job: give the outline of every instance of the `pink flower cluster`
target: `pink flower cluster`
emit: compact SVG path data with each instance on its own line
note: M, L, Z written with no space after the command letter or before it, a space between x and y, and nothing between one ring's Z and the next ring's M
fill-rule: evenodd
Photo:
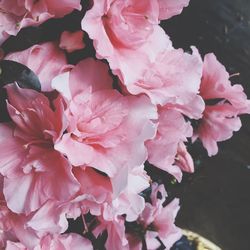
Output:
M239 115L250 113L250 102L245 95L241 86L230 82L230 77L223 65L219 63L214 54L205 55L204 61L196 48L192 47L192 53L185 52L181 49L175 49L169 37L159 25L160 21L181 13L182 9L188 5L189 0L94 0L81 23L82 31L62 33L60 44L56 41L36 45L26 50L9 54L4 58L24 64L36 73L42 83L42 92L21 88L15 83L7 85L7 107L11 122L0 124L0 142L3 146L0 153L0 248L9 250L20 249L73 249L93 249L89 234L96 238L107 233L106 250L143 249L146 244L147 249L157 249L162 243L168 250L181 236L181 230L173 224L179 207L179 200L175 199L166 205L167 194L164 186L153 182L143 167L146 161L172 175L180 182L183 172L194 172L194 164L186 145L188 141L200 139L210 156L215 155L218 151L217 142L229 139L241 126ZM6 0L0 2L1 43L10 35L15 35L23 27L40 24L48 19L61 17L76 9L81 10L80 0L50 1ZM85 31L93 41L97 59L87 58L74 65L68 64L66 54L86 47L83 41ZM73 233L65 233L69 227L68 220L81 217L84 227L81 235ZM151 189L150 199L146 201L142 194L147 188ZM118 77L119 91L114 86L114 76ZM194 119L198 125L194 129L192 125Z

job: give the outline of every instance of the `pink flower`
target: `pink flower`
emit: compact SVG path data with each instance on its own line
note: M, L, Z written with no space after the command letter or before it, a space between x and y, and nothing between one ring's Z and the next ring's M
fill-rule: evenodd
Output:
M42 86L42 91L52 91L51 84L52 79L62 72L66 71L72 67L67 64L66 58L63 52L59 49L57 44L52 42L48 42L40 45L35 45L30 48L20 52L15 52L10 54L5 57L6 60L12 60L20 63L25 65L31 69L39 78Z
M62 202L48 201L31 217L27 223L27 226L40 234L53 233L64 233L68 226L67 218L76 218L82 215L84 219L85 214L89 213L95 216L101 217L105 222L105 224L117 220L122 215L126 215L126 220L131 221L136 220L145 207L145 203L144 198L139 195L139 193L149 186L148 177L143 169L143 166L136 168L128 175L128 185L118 197L114 197L110 178L101 174L90 167L79 167L73 169L74 174L81 186L79 191L74 198L68 201ZM85 230L89 230L86 227Z
M29 26L37 26L51 18L59 18L69 13L75 9L81 10L80 0L68 0L60 1L60 3L56 0L41 0L37 1L21 0L3 0L0 4L0 19L1 23L0 36L0 45L11 35L15 35L23 28Z
M103 217L106 221L111 221L121 215L126 216L126 221L135 221L141 213L145 207L145 202L144 198L139 194L149 187L149 177L144 170L144 166L143 165L132 169L128 174L128 180L127 185L121 192L118 197L112 196L113 199L109 201L104 204ZM125 179L127 177L123 175Z
M102 212L104 203L108 202L112 200L112 187L111 182L109 177L102 175L90 167L79 167L73 169L74 174L81 186L81 188L77 198L74 200L77 201L78 199L79 206L81 210L82 214L87 214L89 211L92 215L99 216L103 213Z
M5 150L0 151L0 172L4 177L4 194L8 207L13 211L17 213L29 213L41 207L47 200L52 199L60 201L64 201L68 199L78 191L79 185L71 172L71 166L67 160L58 152L54 150L54 143L59 140L66 127L65 119L63 114L64 110L62 101L59 97L51 103L44 95L32 90L21 89L16 85L8 85L7 89L8 95L8 110L13 122L13 123L0 125L0 143L5 146ZM60 186L63 182L63 188Z
M71 233L70 234L58 235L48 235L42 238L38 244L34 247L33 248L29 248L21 243L8 241L7 244L6 250L26 250L30 249L35 250L49 249L53 249L68 250L68 249L73 250L77 250L82 249L91 250L93 249L92 245L90 241L77 234Z
M185 152L185 146L183 142L187 141L187 137L191 137L193 131L190 123L185 121L184 116L179 112L165 107L159 109L159 123L156 136L150 140L146 143L148 151L149 156L148 157L149 162L155 166L172 174L179 181L181 181L182 175L181 170L193 172L193 163L191 157L187 156L187 152ZM184 164L183 160L188 157ZM183 156L183 151L185 153Z
M145 237L145 242L147 249L154 250L159 248L161 244L157 239L157 237L161 240L167 250L169 250L172 246L181 236L181 230L174 225L175 218L179 209L179 200L175 199L170 203L166 206L163 206L167 194L163 185L157 186L157 184L153 184L152 186L151 203L147 203L144 210L137 221L137 226L139 230L137 234L132 232L128 232L127 236L129 243L130 249L137 250L142 249L142 237ZM159 200L157 197L158 192L161 194L161 198Z
M61 76L54 80L53 86L66 97L68 104L67 110L65 111L69 124L67 131L60 140L56 143L55 148L62 153L66 155L70 162L75 166L79 166L86 165L97 169L105 173L111 178L112 182L113 192L117 194L126 186L126 173L131 168L142 165L147 158L147 151L144 142L154 137L156 129L156 125L150 120L157 118L156 108L150 103L149 99L145 96L134 97L130 96L123 96L117 91L112 89L112 80L108 74L108 70L105 64L95 61L92 59L88 59L79 63L72 71ZM124 177L120 173L125 173Z
M133 94L137 95L142 93L147 94L150 98L152 103L163 106L166 105L180 111L191 118L200 118L204 108L204 103L201 97L198 95L202 73L202 62L197 50L198 49L193 48L194 52L193 54L184 53L182 49L168 48L163 53L159 53L155 62L151 64L140 79L132 84L126 85L128 91Z
M85 46L84 42L83 41L84 32L82 31L78 31L74 32L64 31L61 35L59 47L62 49L66 50L69 53L73 52L77 50L83 49Z
M85 30L94 41L94 46L96 50L96 54L98 58L103 58L107 59L113 72L119 76L119 77L125 85L133 83L144 73L150 63L155 61L156 55L161 52L171 44L168 37L158 24L159 22L159 5L157 0L138 1L134 0L94 0L94 6L86 14L82 22L82 29Z
M241 85L236 84L232 85L229 79L230 77L223 65L218 62L214 54L207 54L204 59L203 74L200 90L201 95L207 104L198 128L195 132L194 140L199 137L202 142L204 147L207 149L209 156L217 154L218 150L217 142L223 141L228 139L233 135L233 131L238 131L242 125L238 115L250 113L250 102L245 94ZM213 104L209 104L212 102L216 101L217 103Z
M144 190L149 187L149 178L143 168L145 168L142 166L132 169L127 175L129 176L123 175L125 182L127 177L127 184L118 196L113 193L112 184L112 179L97 172L93 169L89 167L82 168L78 167L73 170L74 174L81 186L80 192L79 192L77 197L72 202L78 202L80 208L83 214L87 214L89 212L93 215L97 216L101 216L107 221L111 221L121 215L126 215L126 220L131 221L136 220L145 207L145 202L143 198L139 194Z

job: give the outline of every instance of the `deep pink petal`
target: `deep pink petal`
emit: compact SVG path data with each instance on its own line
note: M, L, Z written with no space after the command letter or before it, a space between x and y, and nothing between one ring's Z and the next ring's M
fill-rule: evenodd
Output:
M79 31L73 32L64 31L61 35L59 47L62 49L66 50L69 53L71 53L77 50L80 50L84 48L85 46L84 41L83 43L83 38L84 34L83 31Z

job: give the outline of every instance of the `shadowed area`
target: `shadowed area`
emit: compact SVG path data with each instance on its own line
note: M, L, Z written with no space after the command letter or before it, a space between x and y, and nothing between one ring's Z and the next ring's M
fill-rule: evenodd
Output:
M218 244L224 250L250 250L250 198L249 194L250 186L250 118L247 116L242 118L243 127L240 132L234 134L234 137L228 141L220 144L220 149L219 154L215 157L210 158L205 156L201 157L200 149L192 149L197 161L198 168L195 174L187 176L182 184L176 187L174 194L180 197L182 206L176 223L181 227L190 229L204 236ZM214 52L218 58L226 67L231 74L240 72L240 76L231 78L233 83L239 83L243 85L248 97L250 97L250 1L246 0L191 0L190 6L184 10L183 14L165 22L162 25L171 37L175 47L182 47L187 50L192 45L197 46L203 55L210 52Z

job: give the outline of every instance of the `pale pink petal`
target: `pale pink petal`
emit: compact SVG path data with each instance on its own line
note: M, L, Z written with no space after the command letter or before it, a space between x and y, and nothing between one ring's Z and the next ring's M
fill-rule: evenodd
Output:
M218 149L217 142L223 141L228 139L232 137L234 131L238 131L241 127L241 122L239 117L237 117L237 110L229 104L219 104L212 106L207 106L200 124L196 133L202 141L203 145L207 150L209 155L210 156L214 155L218 153Z
M133 94L139 94L144 93L148 95L153 103L162 105L160 106L169 105L177 106L179 110L186 114L190 114L192 119L193 117L200 118L203 110L204 110L204 103L198 95L202 71L202 62L197 50L198 49L193 48L193 54L184 53L183 50L170 48L165 50L163 53L159 53L156 61L149 66L148 69L140 79L132 84L127 86L128 91Z
M62 233L66 231L68 227L68 222L66 216L66 208L64 207L62 202L58 202L54 200L49 200L34 213L27 223L27 226L38 232L39 235L45 235L49 232L53 234L60 233Z
M84 249L89 250L93 250L93 246L89 240L77 234L73 233L68 233L70 234L56 235L51 236L49 235L47 236L42 239L40 243L34 250L47 249L52 249L69 250L67 249L74 250L79 250Z
M54 78L53 79L51 84L52 88L58 91L66 100L70 100L72 98L71 96L71 92L69 86L69 80L70 72L66 72L59 75Z
M174 225L175 218L177 214L180 207L179 206L179 200L175 198L172 202L162 209L161 213L155 218L154 223L158 229L158 233L159 237L167 249L170 249L176 241L180 239L182 235L181 230Z
M247 98L246 94L245 94L242 86L238 84L232 85L229 79L230 77L224 66L218 61L214 54L210 53L205 56L204 61L203 72L203 76L200 88L200 93L202 97L206 100L219 98L228 100L237 110L238 112L237 114L247 113L250 112L250 102Z
M61 152L66 155L69 160L74 166L78 166L82 165L87 164L92 160L93 156L93 151L92 147L89 146L78 141L73 139L70 134L65 134L62 138L60 142L59 142L55 145L55 149Z
M5 179L4 184L4 192L7 203L9 208L13 211L17 213L29 213L32 211L34 211L43 205L47 200L52 199L63 201L67 200L77 192L79 188L78 184L73 176L71 172L71 167L66 159L56 152L47 150L42 150L44 151L40 151L40 158L35 160L36 162L31 163L31 167L33 165L33 170L26 174L22 172L15 178L9 178ZM36 171L36 166L34 166L34 163L39 167L41 166L47 169L44 171ZM64 188L61 188L60 183L64 183Z
M13 242L9 241L8 240L7 245L5 249L8 250L28 250L23 244L18 242Z
M157 167L166 171L173 175L180 181L182 176L181 169L174 165L176 160L176 156L178 153L178 147L179 143L184 142L188 139L185 138L192 136L192 128L190 123L186 122L182 114L177 111L165 108L161 108L159 112L159 123L157 131L156 137L146 143L148 151L149 156L148 157L149 162Z
M199 125L194 134L194 140L199 137L202 142L204 147L207 149L209 156L217 154L218 150L217 142L223 141L228 139L232 136L234 131L238 131L242 125L238 115L250 113L250 100L248 100L241 85L236 84L232 85L229 79L230 77L224 66L218 61L214 54L207 54L204 59L203 74L202 80L200 88L200 93L206 102L206 107L202 118L199 122Z
M190 0L158 0L159 4L160 11L159 12L159 19L162 20L171 18L171 17L179 14L182 12L183 8L188 6Z
M73 97L78 94L90 87L92 87L91 88L93 92L98 90L111 89L112 87L112 81L111 75L108 74L108 66L102 62L100 61L95 60L91 58L89 58L80 62L74 67L70 73L70 80L69 78L70 84L69 83L70 88L72 97Z
M124 219L120 218L118 218L112 221L107 221L103 220L100 216L99 220L100 224L95 228L93 232L95 236L97 236L103 232L105 230L107 230L108 234L108 236L107 240L105 244L106 249L126 250L128 249L128 242L126 238L125 231Z

